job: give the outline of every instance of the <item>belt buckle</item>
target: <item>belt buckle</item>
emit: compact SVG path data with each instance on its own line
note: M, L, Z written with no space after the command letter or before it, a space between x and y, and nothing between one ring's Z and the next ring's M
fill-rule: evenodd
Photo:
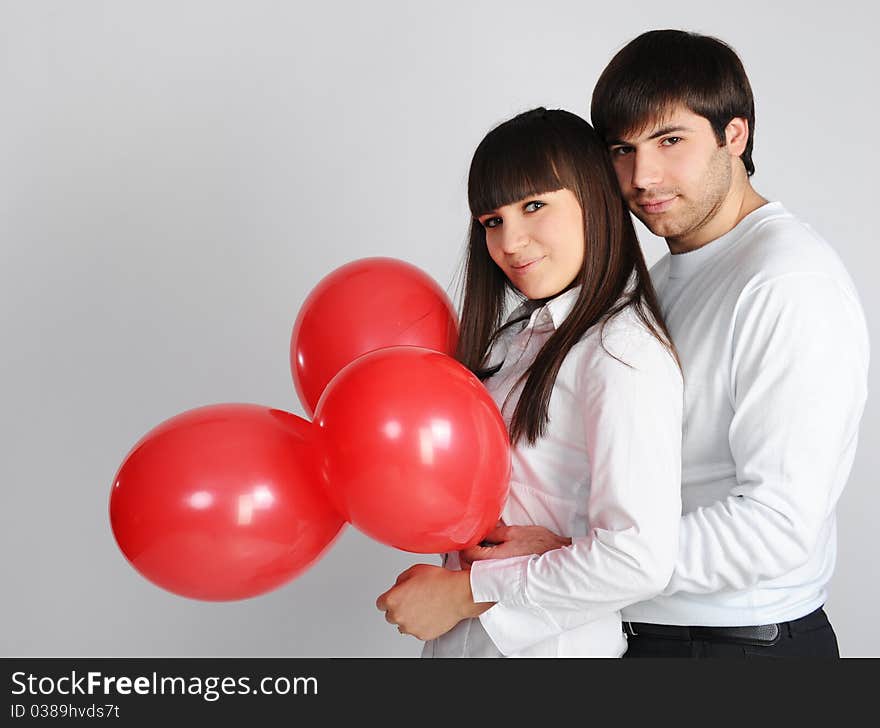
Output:
M768 647L776 645L779 642L782 635L782 629L778 623L774 623L770 625L761 625L767 627L772 627L772 634L769 635L767 639L757 638L744 638L743 642L752 646L764 647Z
M733 627L725 628L697 628L694 632L694 638L699 639L760 647L771 647L778 643L782 635L782 631L778 623L764 625L757 625L756 628L767 628L771 631L767 638L749 635L745 636L737 633L740 631L750 629Z

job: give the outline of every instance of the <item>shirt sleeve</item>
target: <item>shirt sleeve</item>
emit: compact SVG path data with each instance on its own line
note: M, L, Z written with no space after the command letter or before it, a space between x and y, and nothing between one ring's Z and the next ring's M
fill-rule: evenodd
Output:
M819 533L835 507L852 464L860 418L865 404L868 357L867 333L858 300L837 282L822 274L790 274L765 283L741 297L734 321L730 393L734 414L729 429L729 443L738 481L727 497L683 516L675 571L664 595L680 591L699 593L746 589L763 580L782 576L806 562L816 544Z
M484 628L503 655L514 654L530 646L659 593L667 583L673 569L681 511L680 482L682 377L671 355L655 338L639 333L611 351L620 352L621 362L599 347L582 369L578 390L583 413L590 470L590 491L588 507L589 533L567 546L544 554L474 562L470 577L475 602L497 602L479 617Z

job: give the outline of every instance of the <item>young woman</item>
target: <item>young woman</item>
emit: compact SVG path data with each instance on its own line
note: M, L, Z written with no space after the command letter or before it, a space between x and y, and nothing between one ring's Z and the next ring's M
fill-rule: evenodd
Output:
M539 108L520 115L492 130L476 149L467 187L472 218L457 358L482 379L507 421L513 447L510 492L499 525L482 546L444 556L444 568L421 563L403 572L376 604L399 631L426 640L423 656L621 656L627 647L618 610L661 592L672 573L680 514L680 467L682 380L675 353L662 320L631 219L623 203L605 145L587 122L569 112ZM502 326L508 293L522 301Z

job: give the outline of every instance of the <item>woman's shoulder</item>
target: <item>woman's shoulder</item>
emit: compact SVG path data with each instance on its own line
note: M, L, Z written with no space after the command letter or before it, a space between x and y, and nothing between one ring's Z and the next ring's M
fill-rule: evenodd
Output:
M661 340L662 330L650 317L646 320L633 305L628 305L621 310L591 327L572 350L577 368L583 371L597 370L616 371L622 368L640 372L656 373L662 377L674 376L680 379L681 375L676 360L669 347ZM656 331L651 330L649 320Z

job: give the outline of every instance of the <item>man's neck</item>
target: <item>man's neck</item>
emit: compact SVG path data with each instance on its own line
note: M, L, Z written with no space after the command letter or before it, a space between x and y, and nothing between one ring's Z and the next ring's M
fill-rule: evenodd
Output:
M711 242L724 235L735 227L749 214L769 202L752 188L747 177L737 185L732 186L731 190L721 206L708 222L686 237L666 239L670 252L674 255L695 250Z

